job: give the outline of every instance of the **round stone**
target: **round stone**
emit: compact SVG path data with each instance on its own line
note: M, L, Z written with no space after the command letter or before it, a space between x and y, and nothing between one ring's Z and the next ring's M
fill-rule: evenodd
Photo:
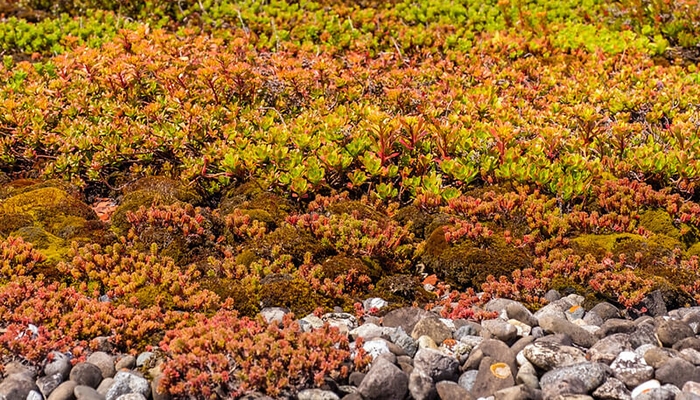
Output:
M491 373L496 377L500 379L505 379L512 376L511 370L509 366L507 364L503 363L495 363L490 366Z

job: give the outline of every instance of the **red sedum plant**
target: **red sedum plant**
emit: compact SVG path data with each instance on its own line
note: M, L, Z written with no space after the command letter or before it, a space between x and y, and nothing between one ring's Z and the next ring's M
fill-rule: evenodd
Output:
M159 346L169 354L163 368L164 377L161 383L163 389L174 396L185 395L200 399L207 399L214 395L237 397L248 391L259 390L271 396L290 394L308 385L322 386L325 377L339 378L347 375L350 356L348 338L336 329L328 326L312 332L303 332L288 314L280 325L264 323L261 319L238 318L235 312L222 311L211 317L200 317L173 330L167 331Z

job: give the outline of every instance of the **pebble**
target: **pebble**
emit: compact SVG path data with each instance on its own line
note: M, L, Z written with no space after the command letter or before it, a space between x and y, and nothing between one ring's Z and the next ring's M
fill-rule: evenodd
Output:
M647 365L643 357L632 351L622 351L612 363L610 367L613 372L614 377L618 379L628 387L634 387L653 378L654 376L654 370L651 366Z
M96 366L100 369L103 378L113 377L116 372L115 366L114 357L104 352L99 351L93 353L88 357L86 361Z
M664 308L658 305L654 316L641 316L635 320L624 318L618 309L609 303L599 303L586 313L580 296L574 295L558 298L552 293L552 302L533 314L517 301L493 298L484 306L484 310L498 312L498 318L479 322L441 318L437 313L417 308L397 308L382 316L367 316L359 320L349 313L335 312L318 317L312 314L298 321L305 331L319 328L326 324L334 325L349 336L351 350L358 338L364 338L363 349L374 359L367 370L351 372L350 377L330 380L322 388L302 387L290 395L303 400L372 400L376 399L417 400L490 399L496 400L583 399L607 400L700 399L700 338L695 336L700 330L700 307L674 310L659 314ZM7 376L0 380L0 399L37 400L169 400L171 396L155 391L162 376L159 368L152 368L144 378L138 370L139 366L152 367L154 352L142 352L136 357L117 353L113 350L90 353L86 360L71 366L71 354L53 352L41 365L45 365L36 377L36 370L15 361L2 366ZM265 317L274 324L289 312L281 308L264 309ZM363 308L380 309L389 306L380 297L365 300ZM243 398L270 399L264 395L251 393Z
M99 385L102 380L102 371L95 365L87 362L83 362L75 365L72 369L70 373L70 381L74 382L78 385L85 385L90 387L95 388Z

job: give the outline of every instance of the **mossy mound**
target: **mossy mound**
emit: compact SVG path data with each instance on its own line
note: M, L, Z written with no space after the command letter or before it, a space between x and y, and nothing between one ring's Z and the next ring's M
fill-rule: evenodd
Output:
M161 211L159 217L148 217L148 211L141 209L134 217L138 222L131 220L134 224L129 232L130 237L138 238L134 242L134 246L142 251L149 251L152 245L157 245L161 255L172 258L179 265L184 265L202 260L215 253L215 244L212 238L216 237L211 213L206 209L195 209L186 204L184 211L184 217L189 218L189 222L173 216L184 210L173 207L156 208L154 212ZM203 229L201 233L191 231L188 224L193 219L198 219L197 227ZM141 220L141 218L154 218L150 220ZM183 229L187 227L187 234Z
M287 308L296 315L303 316L307 315L319 307L329 308L332 304L329 300L324 298L312 288L310 284L299 278L294 278L288 275L278 274L274 274L263 279L260 291L260 302L263 307L283 307Z
M110 235L106 234L104 225L97 217L96 213L76 196L69 192L56 186L65 186L59 181L51 181L39 184L29 180L12 181L13 189L8 191L14 194L0 202L0 234L5 236L15 231L25 228L36 227L50 234L66 241L66 245L75 240L81 243L95 242L104 243L111 239Z
M144 286L140 288L134 293L128 297L135 297L140 307L147 308L154 306L158 306L165 310L171 310L175 308L173 296L167 287L155 286L150 285L148 286Z
M66 217L78 217L87 220L94 220L98 219L96 214L90 207L61 189L53 187L44 187L22 193L6 199L0 204L0 212L7 213L17 213L29 215L44 226L49 226L55 223L59 218Z
M256 182L249 182L229 190L223 195L218 208L219 214L224 218L237 209L252 219L265 223L269 230L274 230L293 210L293 206L285 199L273 193L263 190L261 186Z
M79 189L72 185L64 181L58 180L49 180L43 181L36 179L17 179L3 184L0 188L0 199L4 199L35 190L49 187L59 189L78 199L81 199L81 193Z
M607 255L611 255L616 258L623 254L630 263L634 263L638 267L645 269L651 268L659 264L663 258L672 256L674 249L683 249L683 245L679 240L662 234L656 234L648 238L636 234L626 233L616 234L597 235L593 234L582 235L572 239L570 245L576 254L583 256L590 254L599 261Z
M154 176L141 179L127 186L124 190L124 194L119 205L112 216L111 221L112 230L118 235L125 235L131 226L127 219L127 213L136 211L142 207L149 207L155 205L171 205L177 203L197 205L202 203L202 197L194 190L188 187L184 183L165 177Z
M279 253L290 255L295 263L299 264L303 262L306 253L310 253L313 260L319 260L332 255L332 249L322 244L307 232L296 228L288 224L284 224L268 235L263 239L262 246L257 246L264 254L271 254L274 249L279 250Z
M379 280L371 294L373 296L379 297L392 303L397 307L405 305L410 305L414 302L421 305L436 300L436 295L425 290L417 277L403 274L387 276Z
M260 310L259 302L257 293L252 288L232 279L224 278L216 278L206 277L201 282L201 288L209 290L219 296L222 303L230 298L234 301L234 307L241 315L245 316L254 317Z
M126 186L123 191L125 196L134 192L146 190L147 191L154 192L165 198L169 198L176 199L189 204L198 205L202 203L203 199L194 189L189 187L183 182L166 177L160 176L149 176L138 180Z
M327 211L333 214L340 215L346 214L351 215L360 220L371 220L379 222L386 221L388 217L365 204L356 200L343 200L332 203L326 207Z
M12 212L8 213L0 213L0 221L3 221L0 225L0 234L4 237L8 236L10 233L23 227L33 226L34 222L33 218L28 215L20 213L15 213Z
M30 242L36 250L43 254L46 258L43 264L47 267L55 265L60 261L65 260L70 248L65 240L50 233L40 227L34 226L25 226L11 233L12 236L18 237L22 237L26 242ZM47 275L56 275L47 269L42 269L41 272Z
M349 271L353 269L357 271L361 274L370 276L375 275L373 270L368 267L363 261L357 258L353 258L342 255L337 255L327 259L321 264L323 276L323 278L328 278L332 280L339 276L345 275Z
M414 234L416 238L423 239L433 231L427 229L435 219L434 216L414 205L409 205L398 210L393 217L394 220L404 226L409 226L410 231Z
M445 240L443 228L437 228L427 240L422 259L429 271L460 289L471 287L479 289L490 274L496 277L505 276L510 276L514 270L531 267L533 257L524 250L507 243L502 236L496 235L483 239L480 244L469 240L456 245L451 245Z
M668 212L664 210L656 209L658 210L648 210L641 214L639 220L639 225L656 234L661 234L679 241L684 244L684 248L688 248L697 242L699 234L697 228L688 224L677 224Z

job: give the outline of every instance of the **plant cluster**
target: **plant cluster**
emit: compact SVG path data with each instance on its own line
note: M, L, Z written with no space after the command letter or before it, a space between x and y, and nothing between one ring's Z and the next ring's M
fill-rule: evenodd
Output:
M238 318L235 313L221 312L210 318L198 318L194 322L167 332L161 343L161 348L172 356L163 367L164 377L160 384L171 394L188 396L197 393L198 398L210 398L213 394L239 396L250 390L258 389L271 396L278 396L311 384L322 386L325 377L339 378L348 375L350 355L348 339L337 330L326 325L323 329L311 332L302 332L298 324L287 316L280 326L246 318Z
M164 350L164 389L175 397L236 397L254 389L279 397L367 364L362 349L352 361L346 339L333 329L303 332L288 318L278 327L254 318L261 306L286 306L299 316L338 307L361 316L377 312L357 308L366 297L382 297L397 306L415 303L439 308L444 317L478 319L495 317L477 308L493 297L509 297L539 308L550 289L583 294L590 303L604 299L629 308L640 307L648 293L659 289L672 306L700 302L700 205L698 201L700 134L699 10L693 1L452 1L252 1L13 0L0 5L0 168L1 172L0 319L7 326L0 338L0 349L38 362L51 350L69 350L81 358L95 336L107 336L122 351L138 351L157 344ZM100 222L85 200L120 195L118 207ZM73 196L68 184L36 184L28 179L4 183L16 177L60 178L82 190L83 198Z

